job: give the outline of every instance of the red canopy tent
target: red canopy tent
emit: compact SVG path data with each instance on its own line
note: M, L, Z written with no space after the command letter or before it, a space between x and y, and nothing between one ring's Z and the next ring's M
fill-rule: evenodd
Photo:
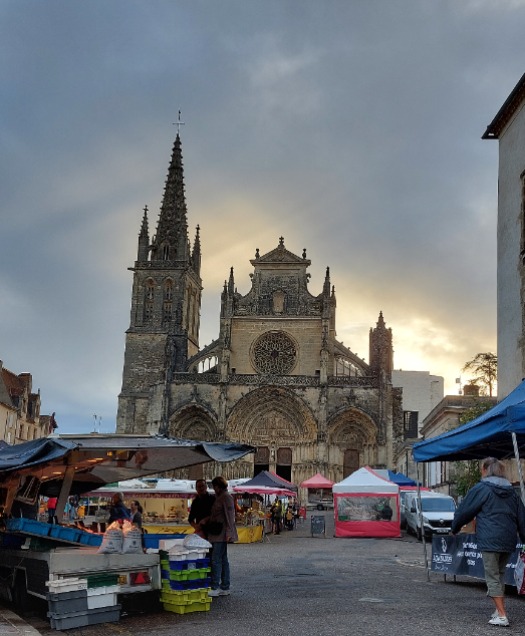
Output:
M300 483L300 487L305 488L327 489L331 489L335 482L332 481L326 478L320 473L316 473L314 476Z

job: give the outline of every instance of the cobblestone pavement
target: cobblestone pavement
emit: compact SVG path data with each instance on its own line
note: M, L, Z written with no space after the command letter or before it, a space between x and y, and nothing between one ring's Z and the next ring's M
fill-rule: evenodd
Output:
M437 574L427 574L422 544L412 537L396 539L334 539L331 513L326 512L327 527L326 535L311 536L309 520L293 531L270 537L262 543L230 546L229 551L232 574L232 595L213 599L210 611L179 615L160 610L147 612L127 611L119 622L68 630L67 634L87 636L114 634L120 636L173 636L207 636L225 634L229 636L275 636L295 634L302 636L333 636L354 634L358 636L383 636L388 633L418 636L434 633L454 636L494 634L499 628L486 624L494 608L486 596L484 582L465 578L454 582ZM511 593L507 603L511 626L505 629L507 634L525 634L525 599ZM29 624L45 636L56 634L44 617L36 615L27 619Z

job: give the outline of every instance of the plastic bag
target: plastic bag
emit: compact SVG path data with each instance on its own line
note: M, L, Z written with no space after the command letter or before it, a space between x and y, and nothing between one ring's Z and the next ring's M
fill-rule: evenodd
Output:
M127 521L124 521L122 530L123 532L122 553L127 554L143 553L142 537L142 533L141 529Z
M122 553L123 537L123 532L118 522L113 522L106 530L103 536L102 542L97 552L100 553Z
M197 548L208 549L212 547L211 543L196 534L190 534L185 537L183 541L183 546L187 548Z
M525 594L525 552L520 552L515 566L514 573L514 577L518 594Z

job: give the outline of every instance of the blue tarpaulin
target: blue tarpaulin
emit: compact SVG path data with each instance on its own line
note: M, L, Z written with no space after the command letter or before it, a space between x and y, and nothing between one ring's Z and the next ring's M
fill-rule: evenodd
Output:
M417 482L402 473L392 471L388 469L388 479L394 483L398 484L400 486L417 486Z
M440 461L453 461L475 459L480 459L490 456L502 459L514 456L512 433L515 433L519 453L525 449L525 380L520 385L499 403L492 408L466 424L436 437L414 444L412 451L415 462Z

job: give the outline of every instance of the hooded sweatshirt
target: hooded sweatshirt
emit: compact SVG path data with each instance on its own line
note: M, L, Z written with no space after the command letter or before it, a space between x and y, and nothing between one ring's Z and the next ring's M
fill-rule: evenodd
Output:
M470 490L456 511L451 529L452 533L456 534L463 526L476 518L476 533L478 548L483 551L506 552L514 552L519 537L525 542L525 507L509 481L501 477L490 476L483 479Z

